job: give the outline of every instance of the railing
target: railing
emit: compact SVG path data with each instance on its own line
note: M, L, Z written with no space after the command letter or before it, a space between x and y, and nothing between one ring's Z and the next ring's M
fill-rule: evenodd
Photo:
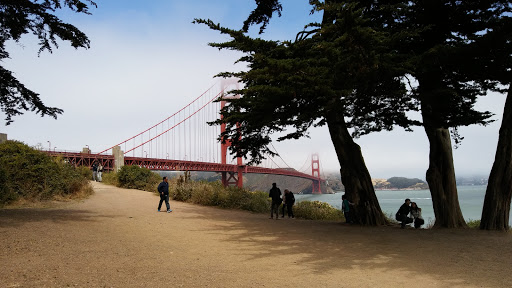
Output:
M236 172L241 168L244 173L270 174L297 177L318 181L318 178L295 170L287 169L276 169L251 166L239 166L232 164L226 164L203 162L181 160L161 159L157 159L138 157L124 157L124 165L134 165L147 168L151 170L170 171L194 171L217 172ZM95 161L101 163L105 170L114 170L114 156L101 154L73 152L49 151L43 151L54 157L62 157L69 163L76 166L82 166L91 167Z

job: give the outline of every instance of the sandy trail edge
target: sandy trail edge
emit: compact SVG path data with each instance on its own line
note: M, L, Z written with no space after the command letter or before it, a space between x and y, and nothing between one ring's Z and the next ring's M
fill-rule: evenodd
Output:
M402 230L395 227L370 227L346 226L339 223L290 219L270 220L267 215L206 207L171 201L172 213L155 212L159 197L152 193L117 188L93 182L96 194L84 201L60 204L52 208L0 209L0 287L207 287L510 287L512 280L512 234L473 230Z

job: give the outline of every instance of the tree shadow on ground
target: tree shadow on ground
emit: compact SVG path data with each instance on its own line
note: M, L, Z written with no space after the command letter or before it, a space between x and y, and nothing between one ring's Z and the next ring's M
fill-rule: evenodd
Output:
M293 256L301 261L298 264L312 273L324 274L341 269L349 273L354 269L362 269L384 273L398 270L417 275L428 275L447 285L462 285L470 283L481 287L498 286L507 286L512 278L504 279L503 275L510 276L505 272L512 263L512 238L510 233L458 229L430 230L409 228L403 230L396 226L366 227L347 225L338 222L316 221L284 218L279 221L268 219L269 215L252 213L243 211L228 211L216 208L201 209L202 215L196 217L214 220L225 221L226 225L216 225L215 229L202 232L207 233L229 235L227 241L234 243L245 243L258 249L241 251L250 259L267 258L281 259L285 256Z
M116 217L111 215L99 215L90 211L85 210L67 209L55 209L33 208L23 208L21 209L0 209L0 228L16 227L21 226L27 223L51 221L55 223L72 222L83 222L100 221L104 218L111 218Z

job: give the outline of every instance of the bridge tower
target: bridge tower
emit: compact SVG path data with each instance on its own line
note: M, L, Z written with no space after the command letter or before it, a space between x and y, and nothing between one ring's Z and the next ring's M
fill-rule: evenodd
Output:
M311 158L312 176L318 178L315 180L313 180L312 187L312 194L321 194L320 176L319 157L317 153L313 153Z
M241 157L237 157L237 171L229 172L221 172L222 178L222 182L225 187L232 185L236 185L237 187L242 188L243 186L243 176L244 168L246 168L243 164ZM227 164L228 148L231 144L230 139L225 143L221 143L221 164ZM231 78L229 79L223 79L222 84L223 95L227 87L231 85L236 85L236 89L239 89L239 84L236 78ZM221 124L221 133L225 132L226 124ZM227 101L221 101L221 110L225 107ZM237 95L233 97L237 99L241 96ZM224 100L226 98L223 96Z

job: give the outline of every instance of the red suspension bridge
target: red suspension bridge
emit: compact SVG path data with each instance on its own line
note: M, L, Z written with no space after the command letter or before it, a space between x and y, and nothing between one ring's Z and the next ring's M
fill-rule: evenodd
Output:
M312 193L321 193L320 186L321 180L318 154L313 154L311 158L311 174L301 172L291 168L269 168L277 165L273 159L269 157L261 166L250 166L244 165L241 158L232 158L228 153L229 144L219 144L217 138L225 127L211 126L206 123L216 121L220 115L219 110L225 105L224 101L217 102L216 100L222 97L226 97L228 91L237 87L238 83L232 80L224 80L210 88L183 108L151 127L115 145L97 153L92 153L87 147L80 153L48 151L50 155L64 157L68 162L77 166L86 166L91 167L95 161L102 164L106 170L118 169L124 165L135 165L153 170L166 171L201 171L222 173L222 183L226 186L230 185L243 186L243 173L271 174L297 177L312 180Z

